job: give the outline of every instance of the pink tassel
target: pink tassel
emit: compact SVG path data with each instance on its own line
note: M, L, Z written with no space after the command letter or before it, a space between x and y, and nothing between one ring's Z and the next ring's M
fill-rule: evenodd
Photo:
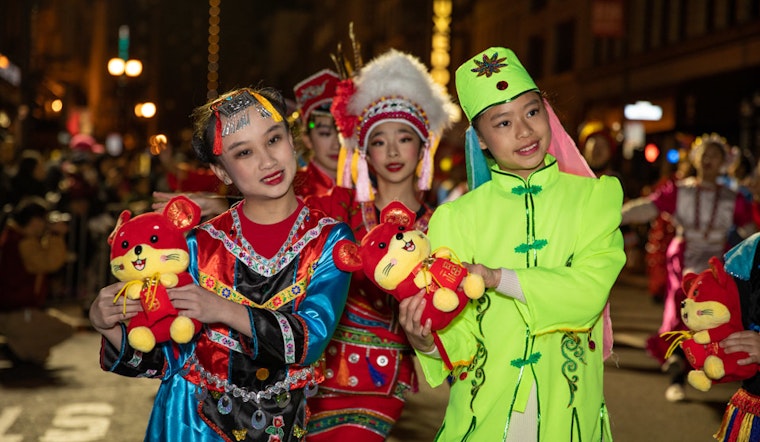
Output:
M342 145L339 152L339 156L337 170L336 184L341 187L352 188L353 184L351 178L351 166L353 154L353 149L346 144L347 142L341 138Z
M356 196L357 202L368 202L372 200L371 195L370 183L367 160L365 154L360 154L358 161L357 169Z
M430 149L430 141L423 148L423 157L421 161L421 167L419 175L418 186L419 191L426 191L431 188L432 180L432 171L433 167Z

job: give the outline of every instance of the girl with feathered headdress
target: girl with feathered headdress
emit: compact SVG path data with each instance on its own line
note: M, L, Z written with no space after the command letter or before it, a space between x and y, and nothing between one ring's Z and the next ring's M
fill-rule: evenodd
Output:
M435 83L422 63L411 55L392 49L370 61L351 78L344 79L338 86L331 109L342 138L342 146L337 181L339 186L328 196L308 199L307 203L323 209L331 216L346 221L353 229L357 242L376 225L380 210L396 199L417 213L416 228L425 232L432 210L421 201L422 192L430 189L434 154L442 133L451 123L456 110L442 86ZM308 402L312 412L308 441L359 440L385 440L402 411L405 391L416 389L412 351L397 320L398 306L393 298L356 272L353 276L345 311L326 353L326 379L316 397Z

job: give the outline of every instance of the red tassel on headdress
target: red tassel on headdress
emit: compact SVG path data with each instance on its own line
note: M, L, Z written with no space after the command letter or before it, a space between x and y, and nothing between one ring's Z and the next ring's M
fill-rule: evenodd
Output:
M213 148L213 154L218 156L222 154L222 126L221 121L218 109L215 113L216 122L215 125L215 132Z

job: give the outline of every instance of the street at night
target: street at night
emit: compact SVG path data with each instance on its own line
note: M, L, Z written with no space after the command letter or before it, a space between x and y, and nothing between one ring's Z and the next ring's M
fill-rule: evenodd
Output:
M42 372L20 372L12 369L0 371L0 398L0 442L44 441L49 442L91 442L95 441L128 442L142 440L158 380L130 379L101 371L98 364L99 335L91 331L82 331L55 349L46 370ZM661 307L652 302L646 292L644 277L624 275L617 283L611 295L612 317L616 336L615 353L605 366L605 395L611 416L612 431L616 442L665 442L678 440L709 441L719 424L727 400L737 388L737 384L717 384L706 394L689 388L686 402L668 403L663 394L669 378L660 372L657 363L646 355L642 347L645 338L659 326ZM421 380L419 393L410 397L404 412L389 440L393 442L431 442L442 419L447 397L447 386L431 389Z
M277 442L454 441L608 442L607 428L617 442L714 441L760 441L760 370L760 302L760 0L0 0L0 442L212 440ZM704 301L689 274L724 276L721 289L702 292L732 298ZM172 353L154 350L169 341L182 344ZM688 362L707 367L687 380ZM422 371L444 383L430 389ZM609 310L599 313L612 282ZM615 345L608 355L611 316ZM166 372L165 384L149 377Z

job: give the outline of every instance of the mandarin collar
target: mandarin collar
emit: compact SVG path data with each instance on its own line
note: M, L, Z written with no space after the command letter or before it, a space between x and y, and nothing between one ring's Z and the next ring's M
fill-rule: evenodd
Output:
M496 164L491 166L491 175L495 185L510 190L516 186L521 186L540 185L544 187L551 185L557 180L559 171L557 161L552 155L546 154L544 161L544 166L530 174L527 180L516 174L500 170Z

